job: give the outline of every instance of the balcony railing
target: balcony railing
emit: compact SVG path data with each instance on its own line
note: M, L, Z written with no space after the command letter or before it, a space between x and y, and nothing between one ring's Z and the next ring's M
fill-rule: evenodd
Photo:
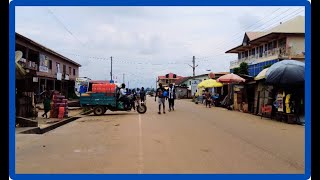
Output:
M290 47L286 49L285 47L279 47L277 48L276 48L269 50L263 52L261 58L259 53L258 53L254 55L249 55L251 56L246 57L236 60L230 62L230 67L238 66L243 62L249 63L249 64L253 62L258 59L267 58L273 56L278 56L280 58L286 58L291 57L291 49ZM300 58L300 55L296 55L297 57L299 56Z

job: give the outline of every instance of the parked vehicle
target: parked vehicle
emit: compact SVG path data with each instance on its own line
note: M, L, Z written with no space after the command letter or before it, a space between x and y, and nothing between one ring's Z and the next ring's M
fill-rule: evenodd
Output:
M130 111L135 108L136 109L138 113L142 114L146 112L147 108L145 104L141 103L135 103L133 98L128 98L129 100L128 107L125 108L123 102L119 101L117 97L117 93L92 93L88 92L90 93L81 94L80 99L80 105L83 107L88 107L92 109L94 114L97 115L103 115L107 110L114 111Z

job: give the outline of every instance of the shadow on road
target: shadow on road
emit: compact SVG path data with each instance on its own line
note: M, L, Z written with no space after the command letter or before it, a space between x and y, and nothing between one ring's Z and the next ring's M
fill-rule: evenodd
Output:
M130 116L134 115L138 115L138 113L130 113L126 112L128 113L116 113L108 114L108 113L98 116L97 116L93 114L87 115L90 116L94 116L98 117L105 116L111 116L126 115L132 115Z

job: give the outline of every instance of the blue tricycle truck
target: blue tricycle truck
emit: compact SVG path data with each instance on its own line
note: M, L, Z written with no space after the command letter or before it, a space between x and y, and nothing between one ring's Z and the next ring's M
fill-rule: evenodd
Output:
M80 95L80 103L81 107L86 107L92 109L94 114L97 115L104 115L107 110L114 111L130 111L134 108L138 113L142 114L146 112L147 111L147 107L144 103L140 103L139 99L133 100L135 99L131 97L133 96L128 96L129 102L127 106L125 107L123 103L124 102L119 101L118 96L119 98L119 92L118 90L113 93L107 92L109 93L95 92L88 92Z

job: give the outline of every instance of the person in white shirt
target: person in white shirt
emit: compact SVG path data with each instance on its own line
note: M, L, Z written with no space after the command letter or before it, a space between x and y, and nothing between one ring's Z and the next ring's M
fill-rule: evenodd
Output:
M128 104L128 99L126 95L125 85L124 82L121 86L119 100L123 102L124 103L124 107L126 108Z
M172 109L174 112L174 101L176 97L175 90L173 84L169 84L168 95L169 109L169 113Z

